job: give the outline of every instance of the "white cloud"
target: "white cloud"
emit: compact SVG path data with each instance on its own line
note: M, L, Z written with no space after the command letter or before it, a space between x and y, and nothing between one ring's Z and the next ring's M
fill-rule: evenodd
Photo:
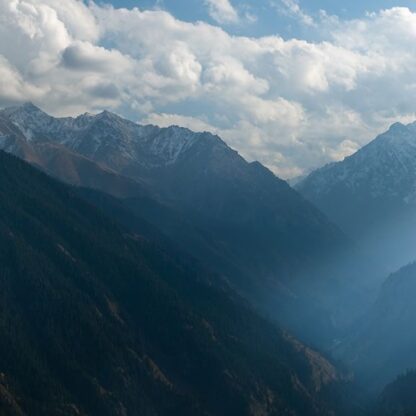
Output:
M258 159L283 177L295 176L329 161L343 158L396 120L411 120L416 118L416 14L405 8L392 8L349 21L321 14L318 31L323 41L285 40L278 36L255 38L232 36L223 29L203 22L189 23L178 20L164 10L147 11L120 9L91 3L88 7L79 0L0 0L0 106L30 99L58 115L109 108L133 118L162 125L177 124L197 130L210 130L217 133L249 159Z
M308 15L300 6L298 0L272 0L271 4L279 13L293 18L297 20L301 23L307 26L315 26L315 22L312 16Z
M116 50L109 50L105 48L94 45L88 42L74 41L71 45L63 49L61 63L68 69L81 71L85 73L89 72L98 73L111 73L116 74L130 70L133 64L129 58Z
M347 139L343 141L334 149L329 149L328 152L332 160L336 161L340 161L344 159L346 157L354 153L360 148L359 144L351 140Z
M23 78L16 69L8 62L6 58L0 55L0 93L1 101L6 104L13 104L22 101L32 99L36 100L42 96L42 90L25 82Z
M236 23L239 21L239 17L238 13L229 0L205 0L205 4L207 5L210 16L218 23L223 24L232 23Z

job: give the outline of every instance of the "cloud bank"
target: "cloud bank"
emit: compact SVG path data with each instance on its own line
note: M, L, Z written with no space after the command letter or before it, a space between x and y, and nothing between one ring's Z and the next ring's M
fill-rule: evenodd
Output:
M406 8L394 8L367 15L361 19L345 21L322 12L316 30L320 40L314 42L273 36L257 38L229 35L225 29L202 22L191 23L180 21L164 10L149 11L121 9L73 0L0 0L0 105L4 106L30 100L57 115L65 115L108 108L134 119L161 124L179 124L199 130L213 130L250 160L258 159L282 177L297 176L328 161L342 159L394 121L413 121L416 117L416 14ZM219 19L234 20L230 2L211 0L212 12L222 9L230 13L219 13Z

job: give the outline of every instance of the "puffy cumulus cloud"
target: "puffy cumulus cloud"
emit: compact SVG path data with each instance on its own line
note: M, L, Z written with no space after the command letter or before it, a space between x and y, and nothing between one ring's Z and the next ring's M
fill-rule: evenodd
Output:
M91 14L87 6L81 1L44 0L42 0L42 3L49 6L56 12L58 17L61 22L64 22L66 30L74 38L83 41L97 41L100 35L100 27L93 14Z
M286 40L276 35L259 38L232 36L223 29L203 22L182 22L163 10L144 11L137 8L130 10L72 0L0 0L0 105L30 100L59 115L109 108L136 120L162 125L177 124L201 131L208 130L218 134L250 160L258 159L283 177L296 176L331 160L338 160L350 154L393 121L414 119L416 108L416 14L405 8L393 8L364 16L360 19L346 21L322 13L311 25L320 41ZM239 17L229 2L210 1L213 10L229 11L228 22ZM301 17L303 12L297 2L285 0L282 4Z
M238 13L229 0L205 0L205 4L207 5L210 16L217 22L221 24L232 23L236 23L239 21L239 17Z
M35 100L42 96L42 91L27 83L15 68L8 62L6 58L0 55L0 94L2 102L8 104L12 104L20 102L24 100L32 99Z
M242 62L231 56L224 56L219 59L219 57L213 57L212 62L208 62L203 74L204 90L211 93L224 91L224 89L240 91L249 94L261 95L265 93L269 90L269 84L267 80L262 78L257 78L246 68Z
M69 69L85 72L102 73L111 73L116 74L121 72L123 73L131 69L133 64L128 57L123 55L118 50L109 50L92 44L87 42L76 41L62 50L62 61L63 66Z
M88 97L79 88L89 82L84 77L84 73L76 75L69 72L62 64L63 52L75 48L84 42L86 48L97 48L93 44L99 39L99 28L91 11L82 2L76 1L62 2L58 0L0 0L0 54L2 58L0 62L0 70L1 74L8 73L8 77L2 77L0 92L0 104L6 105L11 101L33 100L42 104L48 109L56 109L64 111L67 103L69 108L83 110L90 106ZM7 79L13 79L4 86ZM75 90L79 93L76 97Z
M365 52L371 50L375 53L384 52L398 52L403 49L404 44L414 50L416 46L414 44L414 39L416 35L416 14L406 7L396 7L389 9L379 11L381 12L367 14L366 19L359 19L343 21L335 17L327 17L330 25L330 35L335 42L349 49L358 50ZM397 50L398 44L402 46Z

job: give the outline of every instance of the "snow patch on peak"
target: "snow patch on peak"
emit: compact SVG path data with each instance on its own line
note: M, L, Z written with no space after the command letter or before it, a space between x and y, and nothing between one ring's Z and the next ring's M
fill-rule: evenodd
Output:
M88 112L86 112L82 114L77 117L78 118L91 118L95 117L95 114Z
M26 136L31 139L34 131L38 129L43 129L50 123L53 118L31 103L26 103L20 106L17 106L4 109L1 113L18 127L19 127Z
M22 105L10 107L3 110L2 109L2 113L8 117L13 116L13 114L16 118L18 115L37 116L46 116L48 115L39 108L32 103L31 102L27 102L23 104Z
M119 117L116 115L106 110L104 110L96 115L95 117L99 119L105 118L110 119L115 119Z
M149 149L151 153L161 159L167 164L173 164L178 160L179 156L188 150L198 138L198 135L186 129L176 126L172 126L172 127L160 130L160 132L151 140Z
M385 152L394 152L399 153L405 151L410 147L411 148L416 147L416 124L404 125L400 123L396 123L391 126L389 130L379 136L372 142L356 153L358 154L363 153L367 151L367 149L381 149Z

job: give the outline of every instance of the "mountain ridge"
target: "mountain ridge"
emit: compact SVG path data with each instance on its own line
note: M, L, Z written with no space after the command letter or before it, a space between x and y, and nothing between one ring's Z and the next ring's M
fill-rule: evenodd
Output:
M325 213L329 218L354 239L360 241L362 246L375 258L381 259L386 274L392 272L415 258L416 254L411 248L416 242L414 238L416 227L415 207L416 203L416 123L407 124L395 123L390 129L356 152L342 161L333 163L315 171L295 186L300 193Z

